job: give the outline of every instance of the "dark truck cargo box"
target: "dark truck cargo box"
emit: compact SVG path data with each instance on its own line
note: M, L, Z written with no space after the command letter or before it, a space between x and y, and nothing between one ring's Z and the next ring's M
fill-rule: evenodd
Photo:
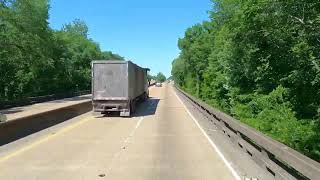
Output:
M92 96L93 110L96 112L106 112L119 111L121 116L129 116L134 111L137 100L143 100L147 99L149 94L148 90L148 86L147 73L148 69L140 67L130 61L111 61L99 60L92 62Z

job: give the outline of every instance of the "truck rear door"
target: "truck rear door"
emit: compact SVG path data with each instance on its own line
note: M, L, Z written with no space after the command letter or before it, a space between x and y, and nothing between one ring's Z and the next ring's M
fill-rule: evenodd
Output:
M128 80L127 63L121 62L94 62L93 65L93 99L96 100L123 100L127 99L128 95Z

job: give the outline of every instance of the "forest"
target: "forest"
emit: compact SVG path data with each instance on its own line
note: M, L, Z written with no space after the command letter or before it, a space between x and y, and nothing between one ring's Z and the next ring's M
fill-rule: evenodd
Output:
M156 73L158 74L154 76L150 74L148 74L148 81L156 80L154 81L158 82L161 82L162 83L166 81L167 79L165 75L161 72L158 72L160 73Z
M183 38L179 38L178 45L181 54L172 62L172 75L176 85L214 107L234 117L240 121L283 143L320 162L320 2L316 0L305 1L285 0L266 1L258 0L248 0L244 1L232 0L213 0L209 20L195 25L187 29Z
M65 25L59 30L55 30L50 27L48 22L50 5L48 0L0 0L0 97L0 101L8 101L21 99L26 97L78 91L81 90L89 90L91 81L91 61L98 59L106 59L123 60L123 57L108 51L102 51L97 43L88 37L89 33L88 27L84 21L77 19Z

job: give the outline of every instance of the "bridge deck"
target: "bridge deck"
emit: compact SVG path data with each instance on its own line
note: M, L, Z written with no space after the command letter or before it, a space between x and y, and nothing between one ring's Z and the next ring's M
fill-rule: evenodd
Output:
M139 107L135 116L130 118L110 117L105 117L88 113L59 127L36 136L27 141L16 142L15 145L9 145L0 152L0 179L78 179L175 179L235 179L238 175L232 173L233 168L228 167L226 163L212 146L176 95L172 87L166 85L161 88L151 88L150 93L153 97Z

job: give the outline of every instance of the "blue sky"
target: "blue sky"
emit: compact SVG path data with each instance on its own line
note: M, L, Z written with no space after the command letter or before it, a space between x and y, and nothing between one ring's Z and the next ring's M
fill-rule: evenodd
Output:
M210 0L112 0L88 0L84 1L74 0L51 0L50 19L49 18L50 26L55 29L60 29L62 25L68 23L77 18L85 21L89 28L90 38L99 43L102 50L110 50L123 56L128 60L132 60L135 63L143 67L147 67L151 69L151 74L162 72L168 77L171 73L171 63L174 58L178 56L179 52L177 45L178 38L183 36L186 28L208 19L208 11L212 8Z

